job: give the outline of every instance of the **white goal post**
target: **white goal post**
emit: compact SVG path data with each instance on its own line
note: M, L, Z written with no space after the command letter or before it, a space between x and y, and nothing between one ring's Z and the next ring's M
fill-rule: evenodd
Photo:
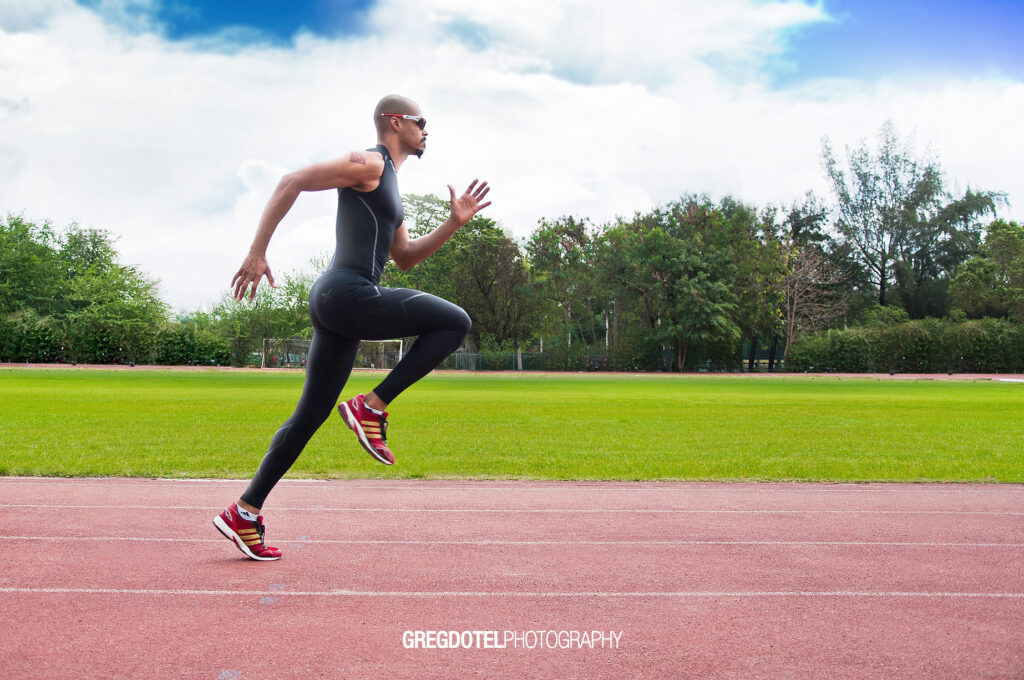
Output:
M404 353L404 339L390 339L388 340L360 340L359 356L357 358L357 366L361 364L363 368L392 368L401 360ZM397 354L395 350L397 346Z
M254 352L256 364L263 368L274 368L283 367L298 368L305 367L311 340L299 338L265 338L261 344L260 351ZM390 339L389 340L361 341L354 366L365 368L378 368L391 369L404 357L404 339Z

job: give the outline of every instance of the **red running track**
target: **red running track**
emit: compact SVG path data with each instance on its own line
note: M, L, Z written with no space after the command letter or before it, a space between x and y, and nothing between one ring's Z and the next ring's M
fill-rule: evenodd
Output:
M269 543L283 549L283 560L263 564L247 560L211 526L212 517L244 488L244 481L217 481L0 478L0 676L7 678L421 678L425 677L580 678L1024 678L1024 486L380 481L283 481L266 507ZM417 632L456 630L469 649L405 648Z

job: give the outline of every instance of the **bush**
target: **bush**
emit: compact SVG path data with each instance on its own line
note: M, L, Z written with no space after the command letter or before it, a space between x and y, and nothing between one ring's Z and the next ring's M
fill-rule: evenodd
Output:
M220 336L208 330L199 330L189 324L171 324L162 328L157 334L153 354L153 363L161 365L228 365L231 353L229 342Z
M926 319L889 325L866 326L808 336L795 342L790 351L787 366L792 371L813 371L935 373L951 371L1005 373L1024 372L1024 325L1000 319L987 319L958 323L948 320Z
M60 329L54 325L49 317L41 317L31 310L23 310L0 321L0 362L21 363L40 363L59 362L64 360L63 338Z

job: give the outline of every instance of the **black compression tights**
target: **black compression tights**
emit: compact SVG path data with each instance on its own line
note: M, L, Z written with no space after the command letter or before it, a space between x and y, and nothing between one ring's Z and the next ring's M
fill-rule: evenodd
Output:
M295 412L274 435L266 454L241 500L260 509L270 491L293 464L311 437L330 416L349 377L360 341L419 336L400 362L373 391L386 403L390 403L405 389L431 371L460 345L470 328L470 318L463 309L438 297L414 290L382 288L361 276L346 270L330 270L314 284L310 294L310 312L313 324L313 335L307 359L305 383Z

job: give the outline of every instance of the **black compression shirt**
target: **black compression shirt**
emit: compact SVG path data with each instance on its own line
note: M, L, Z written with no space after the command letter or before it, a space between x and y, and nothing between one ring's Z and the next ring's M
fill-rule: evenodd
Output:
M404 212L398 187L396 170L387 148L383 144L367 150L381 153L384 159L384 169L377 188L369 192L361 192L351 188L340 188L336 226L336 251L331 264L332 269L340 268L355 271L371 280L375 284L379 282L384 266L388 259L395 231L403 222Z

